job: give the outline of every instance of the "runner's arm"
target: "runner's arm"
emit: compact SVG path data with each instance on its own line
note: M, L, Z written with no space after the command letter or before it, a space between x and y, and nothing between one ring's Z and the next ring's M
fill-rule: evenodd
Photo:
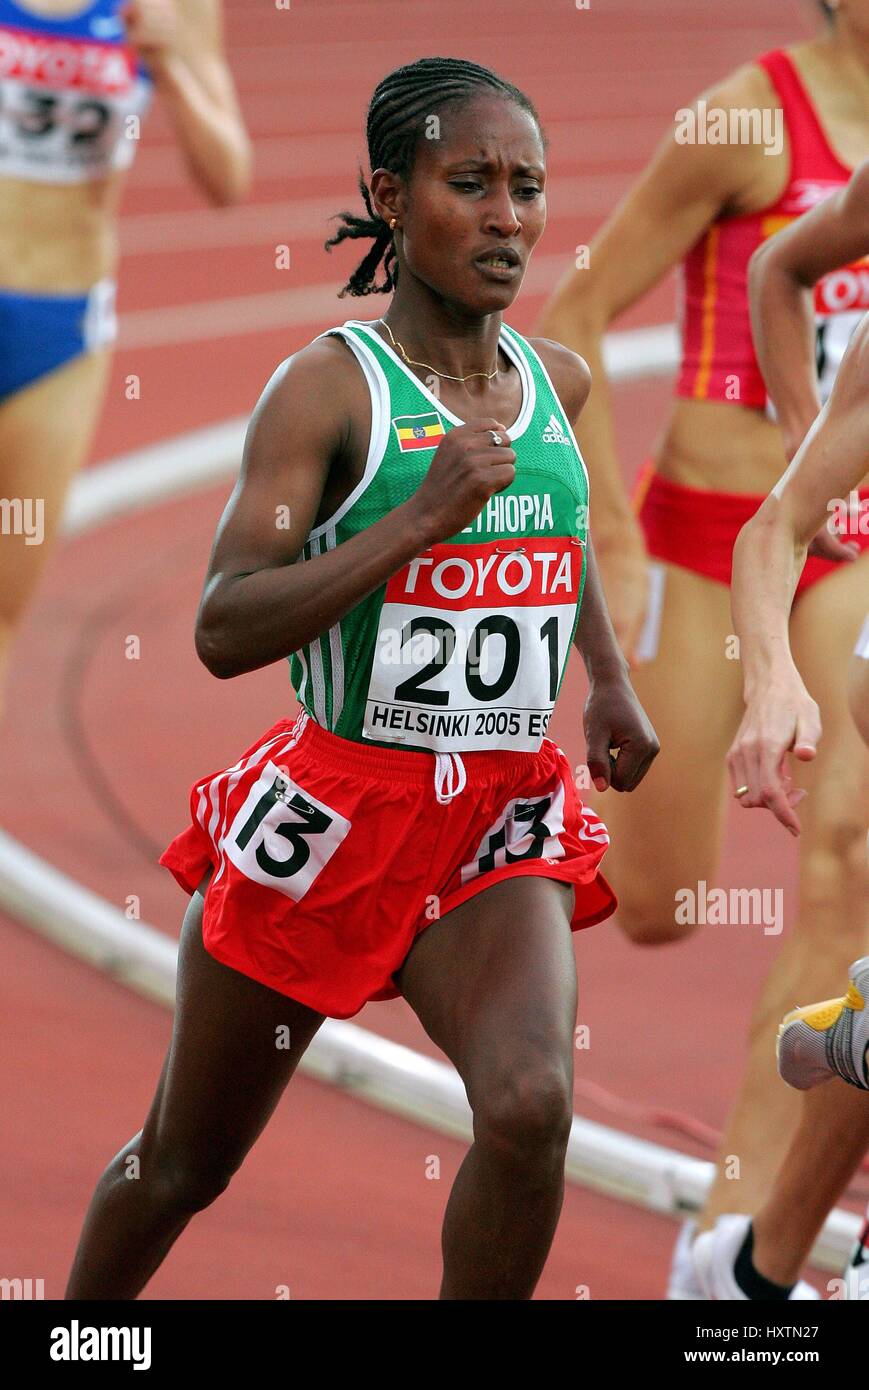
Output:
M846 187L766 241L753 255L749 268L749 286L753 335L757 358L780 422L788 459L793 457L820 409L816 368L813 287L822 276L869 254L869 160L860 166Z
M739 640L747 700L756 687L778 674L792 674L793 664L789 645L788 622L792 601L812 537L828 517L832 498L845 505L865 474L869 457L869 413L866 409L866 392L869 385L869 316L856 331L844 355L831 396L785 474L737 538L733 562L732 605L735 628Z
M789 641L789 613L810 540L828 510L831 494L844 504L864 474L869 453L869 414L862 403L869 380L869 319L864 319L847 348L830 398L782 479L739 535L734 551L731 603L743 669L745 713L726 760L733 788L744 808L766 806L795 837L801 831L795 809L805 791L791 787L787 766L789 753L802 761L814 758L821 733L820 714L793 661Z
M586 265L568 270L542 312L539 332L583 355L591 370L594 388L582 421L580 444L591 463L595 503L595 540L610 596L618 639L632 659L645 615L647 573L645 542L619 468L611 393L603 356L603 337L612 323L665 277L721 213L750 196L751 184L766 163L761 153L749 146L679 143L675 125L660 143L652 162L590 243ZM699 98L720 110L767 105L768 78L752 65Z
M202 662L215 677L227 678L263 667L292 653L328 629L430 543L412 499L333 550L299 564L303 544L316 519L332 462L347 444L348 419L360 409L359 387L363 377L335 356L347 351L333 340L317 340L280 366L269 382L255 410L247 434L240 477L220 520L196 622L196 648Z
M633 690L629 672L609 614L590 534L586 537L586 573L581 606L573 641L585 665L590 687L584 710L588 770L597 789L632 790L642 779L660 748L657 737ZM591 377L586 361L561 344L537 339L533 345L543 359L563 409L574 428L591 390ZM612 748L619 750L616 758L611 757Z
M148 68L162 100L193 179L214 204L225 206L242 200L250 189L252 173L252 149L226 57L221 0L127 0L123 10L130 38Z

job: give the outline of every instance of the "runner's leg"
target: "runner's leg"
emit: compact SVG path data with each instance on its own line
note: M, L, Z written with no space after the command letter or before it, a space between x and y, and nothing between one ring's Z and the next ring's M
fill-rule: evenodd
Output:
M721 1153L740 1157L740 1178L727 1178L721 1165L700 1225L706 1229L724 1211L754 1213L767 1198L794 1133L804 1102L808 1120L824 1133L830 1146L846 1150L866 1097L836 1080L801 1098L781 1082L776 1069L775 1040L781 1017L796 1005L840 995L851 962L867 952L869 885L866 858L866 828L869 817L869 756L849 712L846 685L847 666L865 615L869 555L820 582L798 600L791 621L792 649L806 686L820 706L823 734L815 761L798 769L799 782L810 792L799 808L801 823L799 912L782 945L755 1007L750 1030L750 1055L742 1087L726 1127ZM838 1179L830 1169L831 1192Z
M4 535L0 547L0 714L2 718L5 685L14 635L43 569L62 518L67 492L74 476L87 457L103 399L110 358L107 350L85 354L9 398L0 407L0 498L42 505L42 534L34 544L23 535Z
M564 1162L573 1109L573 1038L576 1015L576 971L570 928L573 891L566 885L542 878L517 876L486 889L427 928L413 946L399 978L400 988L428 1033L455 1065L465 1084L474 1117L474 1141L456 1177L446 1208L442 1239L444 1263L441 1299L530 1299L550 1249L563 1201Z
M133 1299L145 1286L193 1215L209 1205L223 1191L270 1118L303 1053L322 1022L323 1016L215 961L202 944L203 881L186 910L179 951L177 998L172 1038L154 1100L144 1127L115 1157L101 1176L87 1214L66 1293L67 1299ZM289 1047L279 1045L278 1028L289 1029Z
M752 1260L758 1272L775 1283L786 1285L794 1284L830 1211L841 1196L869 1148L869 1096L854 1090L848 1090L847 1124L838 1125L835 1134L820 1126L810 1106L804 1107L800 1125L768 1199L753 1218L754 1240ZM832 1082L841 1097L845 1083Z

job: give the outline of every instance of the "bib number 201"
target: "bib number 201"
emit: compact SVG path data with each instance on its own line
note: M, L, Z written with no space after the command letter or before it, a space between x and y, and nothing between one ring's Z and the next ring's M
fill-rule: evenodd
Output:
M506 614L491 614L478 623L470 633L464 667L465 685L470 696L477 701L493 701L501 698L513 685L519 668L521 652L521 634L515 621ZM449 622L431 615L420 615L405 625L401 635L402 649L425 632L439 644L433 658L418 671L395 687L395 701L447 706L450 698L449 689L427 689L427 683L445 670L452 658L457 644L457 631ZM541 625L539 638L547 644L549 663L549 700L555 701L559 677L557 616L553 615ZM493 680L485 681L482 674L487 670L486 645L493 635L503 639L501 668Z

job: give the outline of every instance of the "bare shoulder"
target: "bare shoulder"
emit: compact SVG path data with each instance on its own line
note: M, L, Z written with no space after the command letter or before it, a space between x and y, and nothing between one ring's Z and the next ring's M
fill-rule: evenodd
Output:
M364 399L367 391L364 378L352 350L340 336L334 334L317 338L285 359L276 370L267 388L284 395L309 393L312 399L329 398L345 403L353 399Z
M570 421L575 420L585 404L591 389L591 372L586 362L579 354L557 342L542 337L528 340L541 359L551 379L557 395Z
M718 81L699 96L709 106L713 105L725 109L741 110L749 108L777 107L781 105L779 96L766 70L754 60L742 65Z
M287 358L278 366L264 389L254 412L252 428L257 435L286 439L291 431L296 438L319 439L336 447L347 438L351 430L364 424L370 411L367 384L351 350L338 336L326 336L315 340Z
M722 122L726 137L722 144L720 133L714 139L694 139L690 121L687 128L691 138L684 145L685 131L679 135L681 150L686 157L681 174L689 179L692 167L701 179L715 183L724 193L720 214L726 216L756 212L776 201L787 181L789 162L779 94L765 69L754 61L742 65L703 91L690 108L693 114L690 120L702 124L712 119Z

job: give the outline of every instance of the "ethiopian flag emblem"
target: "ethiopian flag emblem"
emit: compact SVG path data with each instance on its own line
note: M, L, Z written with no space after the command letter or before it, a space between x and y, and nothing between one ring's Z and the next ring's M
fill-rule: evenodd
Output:
M399 417L391 421L397 437L400 450L404 452L419 449L435 449L446 434L442 421L436 412L427 414Z

